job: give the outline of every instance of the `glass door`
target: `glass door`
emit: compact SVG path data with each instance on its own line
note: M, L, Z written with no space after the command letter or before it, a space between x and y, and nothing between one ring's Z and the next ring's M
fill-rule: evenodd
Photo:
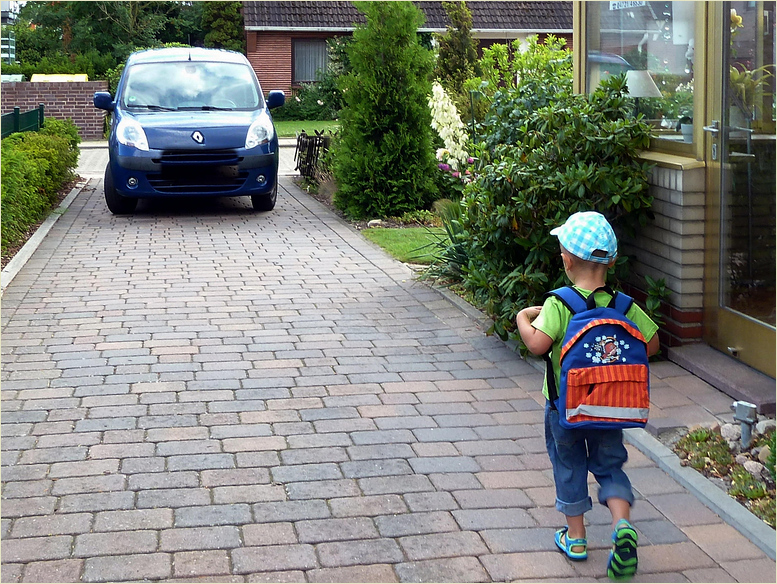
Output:
M722 50L709 53L710 86L709 110L711 114L707 132L707 147L709 198L707 224L708 266L705 299L705 334L710 344L771 376L775 376L775 240L775 201L775 2L737 1L710 4L723 12L712 15L711 21L723 29ZM710 33L711 40L721 36Z

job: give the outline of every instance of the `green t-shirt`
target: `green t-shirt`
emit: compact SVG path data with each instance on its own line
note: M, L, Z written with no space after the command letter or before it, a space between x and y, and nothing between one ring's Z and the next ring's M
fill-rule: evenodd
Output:
M551 296L546 300L538 317L532 322L533 326L553 339L551 350L551 359L556 380L556 387L560 387L560 354L563 342L572 314L562 303L558 298ZM638 328L648 342L657 333L658 327L637 304L633 303L626 315ZM601 291L596 294L596 305L600 307L607 305L612 297L605 292ZM591 294L590 290L574 287L578 291L586 298ZM547 378L543 382L543 395L548 398Z

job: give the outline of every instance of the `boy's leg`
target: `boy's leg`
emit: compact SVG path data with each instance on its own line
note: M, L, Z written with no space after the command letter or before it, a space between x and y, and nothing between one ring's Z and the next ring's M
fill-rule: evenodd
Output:
M584 520L584 513L593 507L588 492L587 476L588 470L586 465L587 451L585 441L579 433L561 428L558 422L558 412L546 405L545 418L546 445L553 469L556 492L556 509L566 516L568 530L562 536L562 543L566 539L585 539L586 535ZM582 546L572 546L571 552L583 552Z
M593 432L588 437L589 467L600 485L598 501L608 506L612 516L613 535L612 535L613 547L608 560L607 573L612 580L628 580L636 573L638 564L637 549L637 533L629 521L631 506L634 500L630 482L622 468L629 456L622 441L622 431L608 431Z

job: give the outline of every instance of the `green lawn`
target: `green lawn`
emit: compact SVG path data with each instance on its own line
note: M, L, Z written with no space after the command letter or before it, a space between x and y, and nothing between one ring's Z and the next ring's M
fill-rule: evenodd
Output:
M296 137L297 133L301 133L303 130L308 134L313 135L315 130L322 131L336 131L339 127L339 122L335 121L275 121L274 124L279 137Z
M428 245L437 241L436 235L444 235L444 230L440 228L414 227L404 228L377 228L363 229L360 233L387 251L390 255L403 262L428 265L433 261L433 255L436 250L434 246Z

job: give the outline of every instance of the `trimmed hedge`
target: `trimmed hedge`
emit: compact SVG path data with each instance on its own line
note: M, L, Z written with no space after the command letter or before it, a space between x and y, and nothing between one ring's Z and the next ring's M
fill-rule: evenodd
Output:
M80 141L77 128L70 119L63 121L50 118L45 120L43 128L38 132L15 133L0 142L0 173L2 177L0 229L2 256L7 255L11 248L23 243L30 228L46 217L58 200L58 194L66 184L74 179L79 155L78 145Z

